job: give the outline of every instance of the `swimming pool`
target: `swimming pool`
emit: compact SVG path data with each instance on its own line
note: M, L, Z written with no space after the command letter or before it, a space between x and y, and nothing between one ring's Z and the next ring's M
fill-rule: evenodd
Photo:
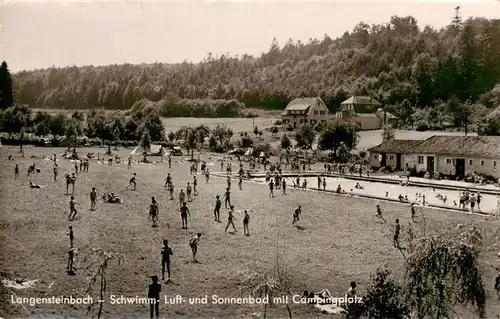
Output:
M326 189L333 191L337 189L338 185L345 191L354 195L360 194L381 197L385 198L387 193L387 197L393 199L397 199L400 194L404 197L406 196L410 202L416 202L421 204L425 195L426 204L432 204L454 208L458 208L460 194L458 190L453 190L435 189L431 187L407 186L403 186L399 184L395 184L367 181L354 180L337 177L323 177L322 175L321 179L326 178ZM497 211L500 198L498 195L481 194L481 200L480 207L482 212L493 213ZM305 178L308 188L318 188L317 177L300 177L301 186ZM293 188L293 182L296 181L296 177L285 177L288 188ZM251 179L264 184L265 178L263 177ZM358 182L364 189L356 189L355 186ZM441 199L436 196L448 197L446 203ZM416 197L417 193L423 196ZM475 208L477 211L477 203Z

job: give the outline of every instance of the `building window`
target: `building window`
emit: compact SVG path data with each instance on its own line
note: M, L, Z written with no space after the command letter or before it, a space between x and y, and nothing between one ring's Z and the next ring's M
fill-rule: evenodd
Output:
M326 111L320 111L320 115L325 115L326 113Z
M423 164L424 162L424 156L418 156L418 164Z
M316 111L315 109L314 114L317 115L318 113L317 109Z
M473 165L473 160L469 160L469 165Z
M450 164L452 162L450 158L447 158L446 161L447 164Z
M481 160L481 166L484 166L484 160Z
M497 162L495 161L493 161L493 167L496 167Z
M389 157L390 160L393 160L394 157L391 155Z

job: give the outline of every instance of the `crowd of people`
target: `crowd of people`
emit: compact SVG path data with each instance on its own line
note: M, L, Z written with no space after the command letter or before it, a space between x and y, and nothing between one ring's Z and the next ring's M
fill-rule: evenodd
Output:
M167 173L163 187L168 191L170 200L178 200L182 229L188 229L188 221L191 216L188 204L196 200L200 193L198 177L198 166L200 166L200 175L205 177L205 183L209 184L211 174L206 161L194 161L188 166L193 179L184 186L179 184L175 185L171 173ZM280 161L273 163L267 161L259 162L255 160L248 162L246 171L242 161L238 161L239 167L237 171L238 189L243 191L243 180L252 176L256 169L264 168L265 174L265 182L269 188L269 198L275 198L275 190L281 190L283 195L287 195L287 181L283 174L283 170L300 168L300 160L289 160L285 164ZM214 221L220 223L222 203L227 210L227 223L224 231L232 230L233 233L237 233L235 204L231 201L233 162L222 159L220 163L221 172L226 172L226 184L220 195L216 195L213 212L214 216ZM74 162L73 171L65 174L67 195L71 186L71 196L69 202L69 212L68 221L74 221L78 213L77 207L82 205L76 202L74 195L76 183L80 174L89 172L90 160L94 157L88 153L85 159L80 159L74 149L71 155L63 154L62 158L70 159ZM171 259L174 254L168 240L164 238L161 250L161 273L162 281L171 282ZM459 196L459 207L464 209L470 205L471 210L480 209L481 195L466 190ZM69 233L70 245L67 268L69 274L76 274L75 259L78 254L78 250L74 245L74 233L73 226L69 225ZM153 195L148 206L148 218L152 223L153 228L160 227L160 205ZM198 250L198 246L203 235L202 233L196 233L188 241L192 256L192 262L197 263L196 257ZM324 164L325 172L336 171L343 174L347 170L354 172L357 168L360 176L364 167L354 168L342 165ZM392 226L394 247L400 249L401 226L398 218ZM134 171L124 189L134 191L140 189L142 183ZM250 236L250 225L251 217L248 210L242 210L243 236ZM158 298L161 291L161 286L158 282L158 276L154 275L149 290L149 297ZM101 198L104 203L123 203L123 200L112 192L104 192ZM302 220L302 206L300 205L292 211L292 226L296 226ZM292 180L294 188L307 189L307 179L298 175ZM97 192L94 186L89 195L91 212L97 209ZM327 179L323 176L317 175L317 190L327 190ZM52 157L53 165L53 179L56 183L59 172L59 166L56 154ZM416 203L412 203L410 207L411 219L416 223L418 218ZM376 204L376 212L375 216L387 224L381 206ZM28 177L39 172L34 162L28 169ZM426 202L425 195L416 193L416 201L425 206ZM120 163L119 156L108 158L108 164ZM19 164L14 166L14 178L19 179ZM158 306L151 306L151 316L158 315ZM336 189L336 193L345 194L346 192L339 183ZM399 194L398 199L402 202L409 202L408 197ZM133 160L130 156L126 164L128 169L132 169ZM356 181L355 189L364 191L364 186ZM30 188L39 188L44 187L30 181ZM447 198L438 193L436 197L446 202ZM168 155L168 167L171 168L172 159ZM306 164L302 162L302 168L306 171ZM174 192L177 187L179 189L177 196ZM104 160L98 154L98 160Z

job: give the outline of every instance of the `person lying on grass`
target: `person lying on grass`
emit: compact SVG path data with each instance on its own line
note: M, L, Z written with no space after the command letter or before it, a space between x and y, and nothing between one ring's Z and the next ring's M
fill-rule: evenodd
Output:
M122 200L117 196L113 193L107 193L105 192L102 197L102 199L104 202L111 203L116 203L120 204L123 203L123 200Z
M41 188L44 186L41 186L32 182L30 182L30 188Z

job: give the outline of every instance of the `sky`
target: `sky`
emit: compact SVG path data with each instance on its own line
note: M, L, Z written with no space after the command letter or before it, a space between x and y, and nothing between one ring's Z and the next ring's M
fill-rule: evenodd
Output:
M307 2L287 1L223 1L217 0L168 2L164 0L118 0L114 1L94 0L60 0L56 1L28 0L0 0L2 4L0 15L1 19L0 60L6 60L11 72L55 66L60 67L75 65L100 65L129 63L133 64L158 62L169 63L186 61L198 62L210 52L215 56L228 53L232 55L245 54L259 55L268 50L274 36L283 45L289 38L306 42L311 38L323 38L325 33L334 38L352 30L361 20L369 24L388 22L391 16L414 16L421 27L428 25L439 28L449 24L456 6L460 5L463 18L474 17L500 18L500 0L422 1L394 0L390 2L372 0Z

